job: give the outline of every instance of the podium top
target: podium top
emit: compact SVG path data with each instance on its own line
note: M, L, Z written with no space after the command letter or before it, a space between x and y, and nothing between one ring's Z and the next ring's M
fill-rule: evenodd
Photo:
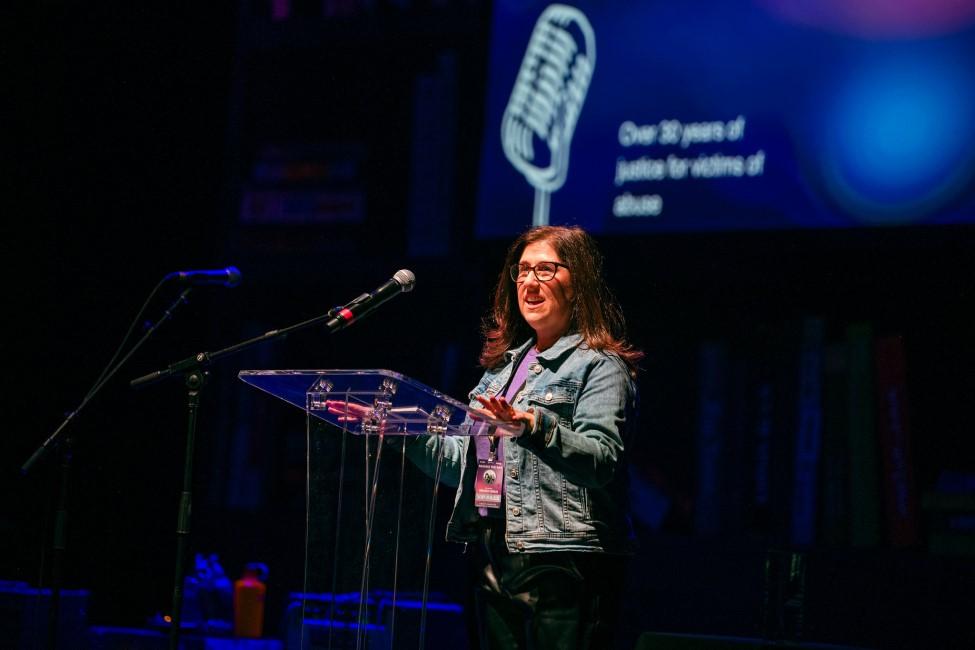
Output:
M521 434L524 425L500 421L475 411L466 405L405 375L382 369L362 370L243 370L238 374L241 380L304 410L310 415L358 435L455 435L459 436L480 435L516 436Z

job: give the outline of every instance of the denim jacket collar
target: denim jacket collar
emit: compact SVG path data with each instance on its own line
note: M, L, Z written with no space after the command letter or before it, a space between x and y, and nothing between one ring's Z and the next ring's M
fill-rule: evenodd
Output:
M537 359L544 364L547 362L554 362L577 347L582 343L583 339L582 335L578 333L570 333L563 336L550 347L538 354ZM520 358L527 348L535 343L535 338L531 338L520 346L511 349L505 352L505 357L506 363L510 363L514 359Z

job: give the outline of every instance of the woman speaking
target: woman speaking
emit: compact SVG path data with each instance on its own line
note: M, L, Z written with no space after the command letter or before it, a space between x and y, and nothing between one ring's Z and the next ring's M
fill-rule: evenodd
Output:
M512 243L496 286L492 308L486 320L480 362L486 372L470 395L471 405L500 420L524 424L522 435L511 439L489 436L423 438L408 447L408 455L421 466L431 467L444 444L442 480L458 487L446 538L474 545L478 573L477 604L480 641L483 648L605 648L611 644L612 621L622 584L623 560L631 550L632 532L626 509L626 472L623 463L623 442L632 423L637 391L633 379L641 353L626 342L622 313L603 281L601 257L593 239L580 228L546 227L529 230Z

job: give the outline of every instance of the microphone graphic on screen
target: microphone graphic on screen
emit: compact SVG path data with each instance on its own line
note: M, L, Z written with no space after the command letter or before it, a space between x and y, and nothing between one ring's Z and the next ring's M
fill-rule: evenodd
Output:
M501 133L502 146L507 158L535 189L533 226L547 225L549 220L549 195L564 184L568 170L570 142L590 84L595 64L595 34L586 16L576 8L554 3L546 8L536 23L502 120Z

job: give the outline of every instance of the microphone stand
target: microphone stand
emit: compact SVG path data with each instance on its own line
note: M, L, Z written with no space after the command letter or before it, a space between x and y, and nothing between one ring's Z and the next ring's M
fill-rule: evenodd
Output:
M152 336L157 329L171 317L176 308L185 302L192 288L186 288L179 296L165 311L162 317L150 328L144 334L121 360L98 380L76 409L68 413L64 421L42 444L21 467L21 475L27 475L35 464L53 447L58 449L61 458L60 471L59 492L54 524L52 550L51 599L48 615L48 628L47 647L51 650L57 649L57 631L60 613L60 598L63 579L64 558L67 547L67 537L69 486L73 456L72 448L73 440L70 433L63 433L68 426L142 345ZM63 434L64 441L59 440Z
M181 611L183 599L183 581L191 519L192 501L193 467L198 411L203 390L206 386L208 375L206 368L213 362L264 342L286 337L295 332L326 321L326 329L332 334L350 323L337 314L344 308L334 308L327 313L285 328L273 330L214 352L201 352L171 364L166 368L138 377L130 382L131 388L140 388L159 381L181 375L187 390L188 406L187 430L181 493L179 501L176 532L177 542L170 631L170 650L178 650L181 622ZM369 296L364 294L345 307L347 308ZM356 321L365 316L367 312L358 315Z

